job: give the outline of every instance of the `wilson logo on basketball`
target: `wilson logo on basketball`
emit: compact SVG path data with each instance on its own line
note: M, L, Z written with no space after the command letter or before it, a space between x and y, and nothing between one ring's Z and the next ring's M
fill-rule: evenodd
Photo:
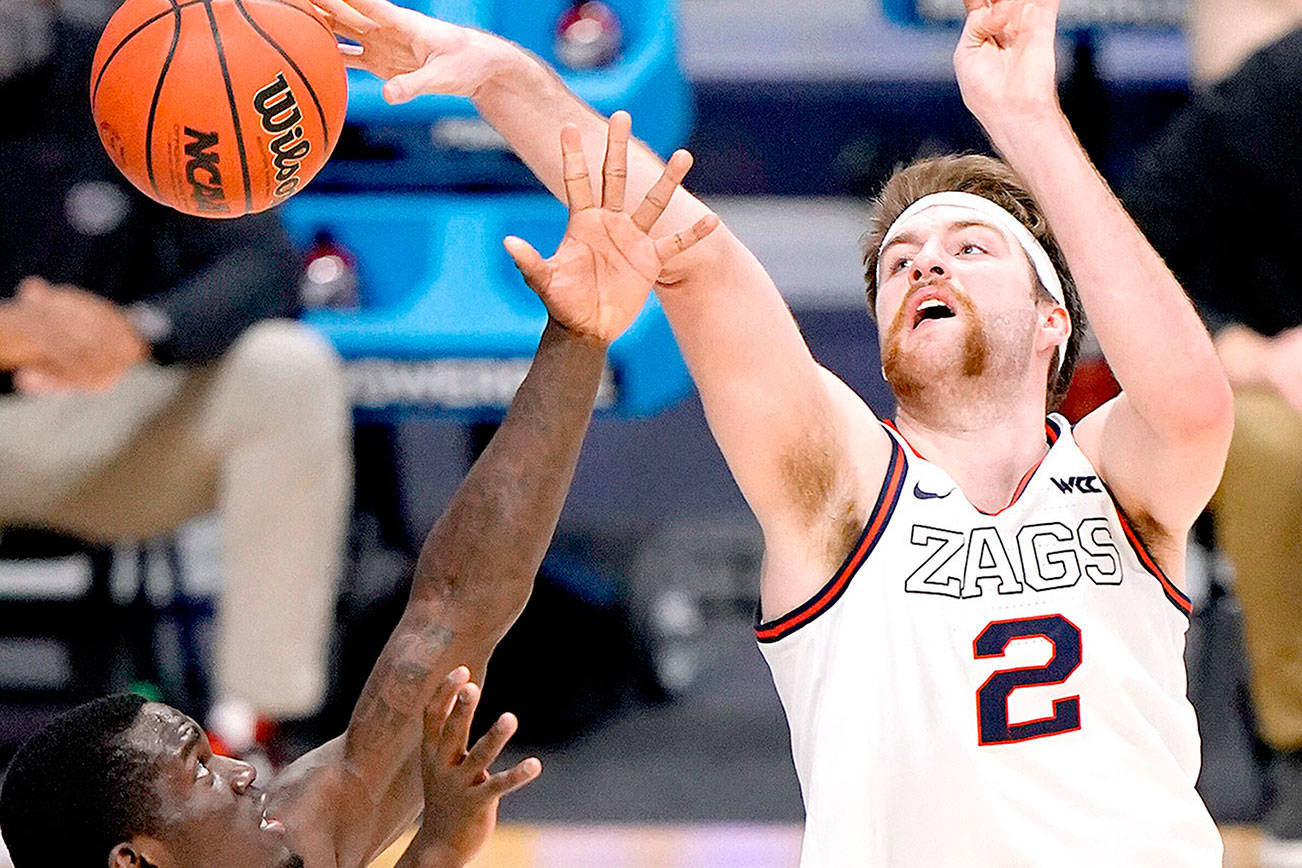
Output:
M275 178L277 185L273 194L278 197L286 197L293 193L300 183L299 172L300 163L312 150L311 142L305 137L302 127L298 125L303 118L296 99L283 74L279 72L273 82L264 87L254 95L253 104L261 119L261 128L273 137L268 144L276 171Z
M228 211L219 165L219 156L215 149L218 143L218 134L214 132L203 132L186 126L183 131L189 139L183 149L188 159L185 166L186 178L191 187L196 211L209 213L222 213Z

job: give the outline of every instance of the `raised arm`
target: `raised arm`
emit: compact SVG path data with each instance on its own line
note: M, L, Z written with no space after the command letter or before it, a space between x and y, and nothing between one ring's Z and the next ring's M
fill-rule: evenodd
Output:
M766 532L764 607L771 614L797 604L820 586L846 553L868 508L854 498L883 474L890 444L861 400L813 359L782 297L759 261L723 226L695 250L675 260L661 276L657 291L701 395L710 426L742 491ZM579 131L594 175L602 170L595 157L606 134L608 122L567 90L556 74L522 49L493 35L440 22L378 0L321 0L339 34L361 43L360 48L345 46L349 62L387 79L383 93L390 101L405 101L427 93L452 93L470 97L485 120L500 132L542 182L559 196L563 181L562 166L550 144L563 124L573 124ZM647 192L663 165L651 150L635 140L630 144L627 173L629 195ZM668 204L657 234L680 231L707 212L706 205L680 189Z
M490 652L524 606L558 518L574 470L609 344L637 317L664 262L708 234L715 224L711 214L681 233L654 241L647 233L661 209L645 203L629 214L623 207L623 184L607 181L605 207L596 207L576 130L563 132L570 220L557 253L545 260L524 241L508 237L505 244L531 288L541 297L551 315L533 363L498 432L468 474L423 545L408 605L366 684L343 738L290 772L289 788L332 794L337 864L357 865L414 818L422 803L419 752L426 710L452 667L465 664L465 677L481 682ZM653 188L668 197L691 160L679 159ZM512 780L519 784L538 772L522 764ZM310 793L301 802L305 807L315 799ZM621 144L612 136L612 151Z
M969 15L954 60L964 102L982 124L997 149L1026 183L1045 215L1072 270L1086 313L1124 393L1085 418L1076 427L1076 438L1131 517L1182 548L1185 532L1206 504L1219 480L1233 424L1233 398L1210 338L1181 287L1093 167L1059 108L1056 95L1055 50L1056 0L965 0Z

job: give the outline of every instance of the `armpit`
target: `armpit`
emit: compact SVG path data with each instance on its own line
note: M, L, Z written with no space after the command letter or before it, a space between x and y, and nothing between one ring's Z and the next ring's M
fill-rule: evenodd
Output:
M1140 543L1162 570L1169 575L1177 575L1181 573L1182 561L1180 556L1184 543L1183 539L1177 540L1168 529L1145 511L1126 511L1123 518L1129 523Z
M825 451L810 448L790 451L784 455L780 465L784 489L799 521L807 528L810 546L824 546L826 563L833 569L842 562L855 544L863 529L863 519L858 501L851 492L842 468Z
M829 452L811 446L787 451L781 457L779 467L784 489L790 500L791 504L802 519L813 522L825 514L838 482L838 470Z

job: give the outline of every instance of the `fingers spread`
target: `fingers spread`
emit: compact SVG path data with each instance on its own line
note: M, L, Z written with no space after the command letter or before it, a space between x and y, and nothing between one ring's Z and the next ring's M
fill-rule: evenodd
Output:
M502 241L505 248L530 288L541 297L545 294L549 282L550 270L548 263L529 243L515 236L509 236Z
M561 144L563 160L564 184L568 206L572 213L594 207L594 200L587 163L583 152L581 135L577 127L572 124L566 124L561 133Z
M612 211L621 211L624 206L627 172L627 157L628 143L631 132L631 118L627 111L617 111L611 116L608 129L607 146L603 168L602 208Z
M478 686L472 683L467 683L458 690L452 710L443 727L439 743L438 758L443 765L454 765L461 761L465 754L472 718L480 695Z
M459 688L469 680L470 674L466 666L459 666L439 681L433 693L426 702L424 709L424 735L421 749L422 761L427 764L439 761L439 751L443 729L453 708L453 704Z
M662 175L651 188L633 215L633 223L647 233L667 207L675 191L691 167L693 159L690 153L680 149L671 156Z
M663 264L674 256L688 249L709 235L720 224L717 215L710 213L701 218L689 228L668 236L656 240L656 252Z
M531 757L524 760L508 770L490 776L483 785L484 791L492 798L499 798L521 788L536 779L541 774L542 768L541 763L537 758Z
M439 681L432 696L426 704L427 716L431 712L437 717L438 728L432 731L427 729L427 738L431 736L437 738L445 720L451 712L458 689L470 681L470 673L468 668L460 665Z
M475 744L468 753L462 764L465 772L477 780L497 758L518 727L518 722L513 714L507 713L502 715L494 724Z

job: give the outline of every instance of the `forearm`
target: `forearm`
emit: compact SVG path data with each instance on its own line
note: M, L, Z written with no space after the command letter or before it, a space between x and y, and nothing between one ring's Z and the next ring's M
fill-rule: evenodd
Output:
M420 781L412 762L420 742L423 711L439 679L457 665L467 665L478 682L494 645L522 609L560 513L574 471L606 355L606 345L578 337L550 322L543 334L534 362L497 434L467 476L423 545L406 610L367 682L349 724L345 742L345 763L370 800L386 795L404 803L386 808L394 817L420 805ZM367 830L359 836L369 846L376 830Z
M580 131L592 178L600 180L607 132L607 120L571 92L553 70L521 49L495 37L485 37L494 40L490 49L497 56L491 73L472 98L477 110L504 138L540 181L558 198L564 198L562 165L557 145L563 125L574 124ZM663 162L649 147L634 138L629 145L626 201L636 203L647 192L663 170ZM653 229L652 235L659 237L685 229L708 212L708 208L682 188L675 193L667 210Z
M575 335L553 321L545 329L532 366L500 427L425 540L416 569L410 608L427 599L449 599L474 604L475 629L482 632L487 643L503 634L529 595L534 575L546 551L572 479L606 356L606 346Z
M1060 111L1050 116L1007 125L1008 133L992 136L998 149L1024 181L1043 210L1070 267L1086 313L1108 361L1134 408L1157 433L1178 437L1222 424L1232 401L1226 379L1207 331L1176 279L1121 206L1089 160Z
M828 420L835 415L829 407L822 371L809 352L788 307L760 262L726 227L721 226L700 244L670 261L661 274L656 291L703 400L711 428L749 502L763 520L787 504L788 490L774 466L789 459L794 450L837 454L837 446L819 437L823 429L808 419ZM544 65L515 48L507 52L501 45L496 68L473 98L479 111L504 137L537 176L557 195L562 195L562 166L556 146L563 125L574 124L580 130L592 177L600 180L607 128L607 121L583 103ZM663 168L660 158L635 139L629 143L627 202L634 203L651 187ZM707 207L680 187L652 234L663 234L682 229L708 212Z

